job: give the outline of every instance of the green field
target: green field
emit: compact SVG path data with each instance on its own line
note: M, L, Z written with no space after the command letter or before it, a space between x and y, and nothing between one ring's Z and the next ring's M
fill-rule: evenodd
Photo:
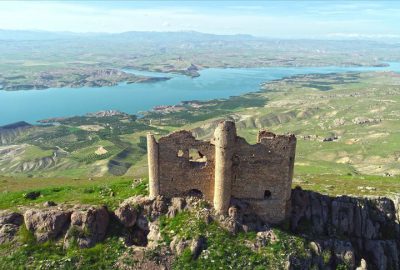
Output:
M80 204L107 205L111 208L115 207L125 199L131 196L142 194L147 194L147 183L146 179L137 179L122 177L109 177L84 179L76 178L34 178L36 179L17 177L18 178L0 177L0 209L17 209L22 206L37 205L47 201L53 201L59 204L65 204L69 205ZM39 192L39 197L35 199L26 198L26 194L31 192Z

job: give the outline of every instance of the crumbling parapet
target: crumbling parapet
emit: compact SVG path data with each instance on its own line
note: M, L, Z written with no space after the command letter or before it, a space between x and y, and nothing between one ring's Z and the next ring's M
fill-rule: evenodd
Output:
M159 171L159 147L153 135L149 133L148 135L147 133L147 148L148 158L149 180L149 195L153 198L159 195L160 195Z
M236 131L234 122L229 121L225 121L220 123L215 131L214 135L215 155L215 171L214 194L214 208L219 212L223 214L227 213L229 207L231 196L232 182L231 184L232 176L232 163L234 148L236 137Z

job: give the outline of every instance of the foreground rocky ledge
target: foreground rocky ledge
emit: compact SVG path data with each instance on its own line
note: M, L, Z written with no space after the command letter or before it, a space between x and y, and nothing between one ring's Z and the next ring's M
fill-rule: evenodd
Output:
M93 206L77 205L71 208L65 205L56 205L51 202L33 209L21 209L21 213L6 211L0 212L0 245L9 242L18 244L17 234L22 225L34 235L37 242L58 241L67 249L74 245L80 248L89 248L104 240L108 232L114 225L121 228L121 238L129 251L124 256L134 256L135 265L125 265L121 262L116 266L121 269L170 269L174 258L182 254L184 250L189 248L195 260L207 247L207 236L201 236L194 239L181 239L175 236L167 246L161 235L159 221L162 216L171 218L184 211L189 211L208 223L215 222L233 234L243 231L257 231L257 238L246 245L255 251L276 241L278 237L268 224L264 224L258 217L252 214L247 204L233 198L228 216L218 215L205 201L195 197L178 197L170 199L159 197L152 199L142 196L127 198L115 211L110 211L104 206ZM305 250L306 256L289 255L286 264L286 269L334 269L339 265L346 265L348 269L399 269L400 244L399 213L399 200L382 197L376 198L357 198L345 196L331 197L297 188L292 191L292 214L287 223L282 225L288 232L302 236L309 241L309 248ZM150 253L154 256L145 255Z

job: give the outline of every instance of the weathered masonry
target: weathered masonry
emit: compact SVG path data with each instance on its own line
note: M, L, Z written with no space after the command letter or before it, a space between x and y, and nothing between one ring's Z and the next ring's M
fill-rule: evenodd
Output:
M151 133L147 135L149 175L149 184L150 196L162 195L168 197L192 194L200 194L214 204L214 208L221 213L226 213L229 207L232 198L237 198L248 203L252 211L267 222L277 223L286 218L289 213L291 188L296 144L296 139L294 135L278 135L262 130L258 134L257 143L253 145L249 144L242 138L236 135L235 122L225 121L219 124L211 141L197 141L189 131L179 131L161 138L157 141Z

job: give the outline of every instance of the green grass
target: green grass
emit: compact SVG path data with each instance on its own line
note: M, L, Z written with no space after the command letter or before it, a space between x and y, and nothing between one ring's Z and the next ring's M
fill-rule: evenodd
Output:
M343 175L329 174L300 174L295 177L293 184L293 187L297 186L301 186L303 189L315 191L320 193L334 196L339 195L368 196L394 196L399 194L400 188L400 176L394 177L386 177L366 175L355 175L347 174ZM372 187L372 190L365 189L365 187Z
M163 217L160 222L160 226L163 237L168 244L174 236L187 240L194 239L199 236L205 236L207 240L207 250L203 252L197 260L193 259L188 248L180 255L174 263L174 269L276 269L284 269L285 262L289 254L295 254L300 258L306 256L305 251L308 243L303 239L299 237L293 236L278 228L274 229L279 239L276 243L270 244L255 251L246 246L247 241L255 241L256 236L254 232L244 233L233 235L223 229L215 222L208 224L204 222L201 218L196 217L193 213L184 212L171 219Z
M21 206L36 205L48 201L53 201L57 203L74 204L82 203L99 205L104 204L112 208L116 206L123 200L129 197L142 194L144 195L148 193L148 188L147 181L138 182L131 179L124 178L120 179L116 178L102 178L100 179L87 180L78 179L74 180L58 179L10 179L3 181L4 184L1 189L0 198L0 209L16 208ZM40 192L40 196L34 200L24 198L24 194L33 191ZM25 184L28 184L32 187L26 187Z
M27 230L25 226L21 226L18 235L21 245L13 247L9 245L0 245L0 269L77 269L112 269L118 258L126 248L119 239L118 233L114 230L110 230L105 241L91 248L86 249L82 249L75 247L71 247L66 250L62 245L62 241L52 242L50 241L42 244L37 243L31 232Z
M21 158L24 161L29 161L42 158L48 157L52 157L53 155L53 151L51 150L44 150L39 147L31 145L26 148Z

